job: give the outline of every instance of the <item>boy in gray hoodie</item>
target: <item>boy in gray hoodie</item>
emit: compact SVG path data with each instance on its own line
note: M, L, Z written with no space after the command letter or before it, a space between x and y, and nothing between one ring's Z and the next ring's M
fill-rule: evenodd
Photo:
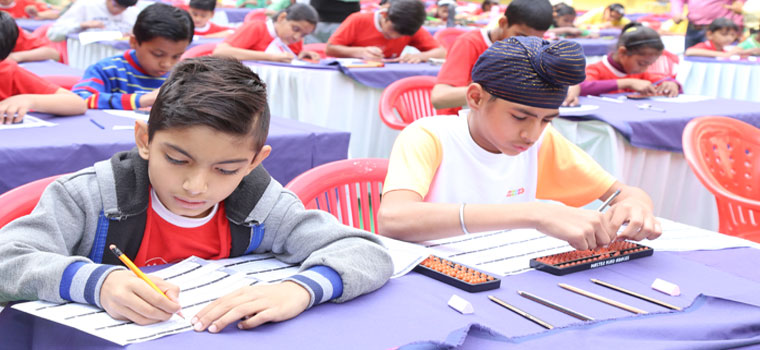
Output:
M170 299L162 296L120 264L115 256L106 252L113 243L139 266L177 262L192 255L210 260L253 253L271 252L281 261L301 264L300 272L278 284L247 286L211 303L191 320L196 330L217 332L236 320L241 329L293 318L309 307L327 301L343 302L381 287L392 274L392 260L374 235L342 225L326 211L305 210L298 198L275 181L260 164L270 153L271 147L265 144L270 120L265 87L257 75L235 60L204 57L181 62L161 88L147 124L137 120L135 128L136 149L116 154L113 158L54 181L45 191L33 212L12 222L0 230L0 302L18 300L71 301L99 306L115 318L148 324L166 320L180 310L178 287L153 276L152 280Z

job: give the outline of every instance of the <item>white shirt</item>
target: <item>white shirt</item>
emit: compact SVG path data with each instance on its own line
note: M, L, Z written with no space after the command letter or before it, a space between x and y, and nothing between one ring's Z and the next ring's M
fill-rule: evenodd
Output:
M100 30L113 31L119 31L126 34L131 32L137 16L141 9L151 4L150 2L140 1L134 6L129 7L123 12L117 15L112 15L108 10L105 2L114 0L78 0L48 29L47 36L52 41L60 41L65 40L68 34L82 31L80 24L83 22L96 20L104 23L105 28L92 28L87 31L96 31Z

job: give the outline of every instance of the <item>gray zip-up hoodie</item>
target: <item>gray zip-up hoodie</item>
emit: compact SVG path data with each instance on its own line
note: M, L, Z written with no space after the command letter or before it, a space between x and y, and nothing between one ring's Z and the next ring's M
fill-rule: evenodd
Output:
M98 162L94 166L57 179L45 190L33 212L10 223L0 230L0 301L29 300L43 300L55 302L72 301L100 306L100 288L108 272L122 268L111 254L104 254L106 247L115 242L133 260L141 244L149 201L149 182L146 162L133 150L119 153L107 161ZM280 260L289 263L302 263L300 272L289 279L306 288L311 296L309 307L330 300L343 302L382 287L394 270L390 257L377 238L370 233L342 225L330 214L319 210L306 210L298 198L283 187L260 166L250 173L225 201L226 214L230 222L231 244L230 256L271 252Z

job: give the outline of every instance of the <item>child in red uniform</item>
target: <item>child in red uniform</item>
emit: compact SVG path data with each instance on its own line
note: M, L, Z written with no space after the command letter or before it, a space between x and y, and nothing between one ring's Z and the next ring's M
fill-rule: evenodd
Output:
M30 0L0 0L0 11L8 12L13 18L27 18L44 20L42 19L56 19L59 15L58 11L49 9L45 4Z
M691 56L718 57L728 57L734 55L739 55L741 49L737 49L726 51L725 46L729 45L736 41L739 35L739 28L732 20L722 17L712 21L708 27L706 33L707 40L703 42L690 47L685 51L684 56Z
M18 37L14 49L7 59L12 60L18 63L32 61L41 61L50 59L58 61L61 59L60 54L57 50L50 46L50 42L46 36L35 36L19 27L18 30Z
M280 12L267 21L250 21L245 23L216 47L213 53L214 56L226 56L233 57L239 60L253 60L291 62L295 57L319 60L320 56L316 52L302 51L304 37L313 31L318 20L318 15L315 9L309 5L303 4L295 4Z
M552 24L552 7L548 0L514 0L507 8L504 14L499 20L499 26L491 30L483 29L473 30L458 37L447 54L446 60L438 74L436 83L431 93L431 100L434 106L439 109L457 107L466 105L465 92L471 81L471 70L479 56L489 48L492 43L514 36L531 36L542 37L544 33Z
M664 46L658 34L653 29L642 26L635 22L625 27L618 41L616 50L610 55L605 56L602 60L586 67L586 80L581 84L581 95L596 95L604 93L637 92L643 95L662 95L671 97L678 96L681 86L667 74L647 72L647 68L655 62L663 52Z
M31 110L39 112L63 115L74 115L83 114L86 110L86 106L83 100L71 92L46 81L18 66L16 62L6 59L11 52L15 45L19 29L12 17L8 13L0 12L0 78L0 123L7 124L21 122L26 113Z
M232 33L232 31L229 27L220 26L210 21L214 14L216 4L216 0L191 0L189 3L188 13L189 12L193 20L195 28L195 35L198 36L210 38L221 38L226 37Z
M326 48L326 55L336 57L351 57L369 60L396 59L401 62L408 63L415 63L424 62L431 58L444 58L446 54L445 50L426 30L421 28L426 16L424 6L419 0L396 0L386 9L382 9L373 13L354 13L347 18L329 39ZM420 53L400 55L407 44L419 49Z

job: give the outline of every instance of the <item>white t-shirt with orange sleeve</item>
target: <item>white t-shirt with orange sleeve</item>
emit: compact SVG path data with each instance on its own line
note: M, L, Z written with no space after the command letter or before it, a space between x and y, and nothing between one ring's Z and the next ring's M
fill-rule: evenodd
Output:
M488 152L476 144L470 135L466 118L455 116L435 116L417 120L402 131L394 144L383 189L383 194L395 190L411 190L421 195L426 202L500 204L529 202L538 199L555 200L571 206L582 206L596 200L614 184L615 178L598 165L592 158L548 125L534 146L516 156Z

